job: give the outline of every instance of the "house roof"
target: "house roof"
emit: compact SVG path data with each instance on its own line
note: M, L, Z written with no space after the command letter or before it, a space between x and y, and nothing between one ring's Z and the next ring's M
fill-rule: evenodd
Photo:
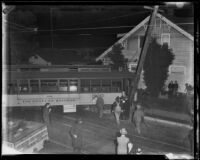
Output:
M113 49L111 48L116 44L121 43L127 38L133 34L144 25L149 21L150 16L147 17L141 22L130 31L126 34L120 39L111 46L99 56L96 59L96 61L100 60L102 58ZM189 33L187 32L179 26L175 24L175 22L178 23L178 20L179 20L179 24L180 23L180 19L177 19L174 18L172 23L172 21L168 19L164 16L158 13L157 14L156 16L160 18L169 25L178 31L189 39L193 41L194 41L194 39L193 35L189 34L192 32ZM169 19L169 16L168 17Z
M42 49L38 55L45 60L52 63L52 65L64 65L72 63L85 63L83 59L76 51L71 50L67 50L51 49Z

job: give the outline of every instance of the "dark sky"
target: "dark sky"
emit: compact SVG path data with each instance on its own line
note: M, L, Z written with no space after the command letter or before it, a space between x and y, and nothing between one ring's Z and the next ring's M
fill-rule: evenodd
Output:
M15 15L15 19L9 21L16 21L16 23L25 26L33 26L38 28L38 32L36 34L36 38L39 42L41 47L50 47L52 38L53 36L54 47L61 48L73 48L77 47L81 48L88 47L108 47L116 41L117 33L125 33L129 31L136 25L139 23L150 14L149 10L143 8L143 6L97 6L88 6L84 5L80 6L64 6L30 5L16 6L15 10L12 12L11 16ZM164 14L172 14L176 17L184 17L184 18L193 16L193 12L192 8L187 5L181 9L173 7L159 7L163 10L165 10ZM27 17L21 20L16 20L17 15L19 17ZM29 17L28 11L35 17ZM171 8L174 12L173 13L169 12ZM28 29L27 35L29 31Z
M87 49L92 50L91 56L96 57L99 55L118 40L117 34L122 33L126 33L128 32L148 16L149 16L152 11L144 8L144 6L134 5L89 5L91 6L85 5L50 5L16 5L14 10L10 12L7 20L8 22L10 33L10 40L14 45L11 46L11 52L16 50L19 53L24 53L24 55L19 55L20 58L29 57L33 55L41 53L40 55L45 57L47 59L56 55L68 56L77 53L80 57L79 53L85 54ZM176 6L158 6L164 12L160 13L175 23L186 23L186 25L179 26L192 34L193 30L193 16L194 12L192 4L190 3L181 8L177 8ZM66 57L60 57L58 61L59 63L62 59L64 65ZM39 47L39 52L34 50L34 44ZM37 31L33 29L31 28L37 28ZM51 53L52 56L47 56ZM75 61L78 58L74 58ZM52 59L48 60L52 62Z

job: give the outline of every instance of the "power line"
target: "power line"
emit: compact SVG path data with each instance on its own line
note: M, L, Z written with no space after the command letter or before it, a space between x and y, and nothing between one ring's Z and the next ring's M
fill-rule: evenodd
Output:
M98 29L96 30L101 29L108 29L123 28L127 28L136 27L131 25L129 26L115 26L101 27L95 27L81 28L75 28L61 29L52 29L52 30L50 29L38 30L38 32L44 32L59 31L69 31L84 30L94 30ZM175 24L184 25L194 25L194 23L177 23ZM35 32L34 30L30 31L23 30L25 31L18 31L21 32ZM165 25L167 24L163 24L161 25ZM146 26L148 26L147 24Z
M104 21L111 20L123 17L127 17L133 15L135 15L143 13L144 15L144 13L148 13L150 11L142 11L140 12L129 14L124 15L120 16L113 17L104 19L96 20L92 22L90 21L91 22L86 22L78 24L79 25L92 24L90 23L100 22ZM72 27L77 25L68 25L70 26L65 26L68 27Z
M35 28L33 28L25 27L25 26L17 24L17 23L10 22L6 20L3 20L3 21L16 27L21 27L27 29L31 29L31 30Z

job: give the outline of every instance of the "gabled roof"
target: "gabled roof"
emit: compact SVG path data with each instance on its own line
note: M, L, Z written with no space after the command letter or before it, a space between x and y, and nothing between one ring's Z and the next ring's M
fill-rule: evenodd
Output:
M116 44L121 43L127 38L133 34L144 25L149 21L150 16L147 17L141 22L130 31L126 34L120 39L105 51L98 57L97 56L96 61L100 60L102 58L113 49L111 48ZM157 14L156 16L160 18L169 25L178 31L189 39L193 41L194 41L194 37L190 34L184 30L182 29L177 25L165 17L158 13Z

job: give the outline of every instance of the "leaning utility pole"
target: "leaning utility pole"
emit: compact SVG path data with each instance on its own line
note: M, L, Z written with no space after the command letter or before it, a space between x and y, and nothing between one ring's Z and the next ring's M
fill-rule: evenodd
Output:
M138 64L135 76L134 81L132 84L131 93L130 91L129 100L130 109L129 116L129 120L131 123L132 114L133 110L133 106L132 106L135 94L136 94L136 92L140 78L140 77L143 67L145 59L151 38L151 35L154 27L156 15L158 11L159 6L154 6L154 8L151 17L150 15L149 23L147 27L147 29L144 42L143 43L143 48L142 48Z

